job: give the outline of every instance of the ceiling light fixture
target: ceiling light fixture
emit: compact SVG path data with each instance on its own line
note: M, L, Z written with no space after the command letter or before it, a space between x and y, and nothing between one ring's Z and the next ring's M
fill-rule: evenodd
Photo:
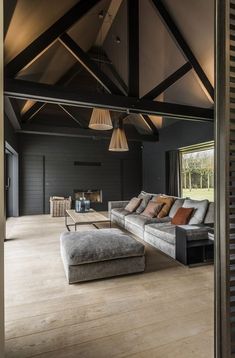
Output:
M91 118L89 124L89 128L96 130L111 130L113 127L109 110L105 109L94 108L92 112Z
M126 136L123 127L123 121L121 120L119 120L119 124L117 128L114 128L111 139L109 147L109 151L114 151L118 152L129 151L129 149Z

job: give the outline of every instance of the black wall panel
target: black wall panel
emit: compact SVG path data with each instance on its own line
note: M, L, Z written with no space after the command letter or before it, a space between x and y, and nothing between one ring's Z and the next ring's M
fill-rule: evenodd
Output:
M44 212L49 214L49 197L54 195L59 196L73 196L73 189L102 189L103 195L103 203L92 206L98 210L107 210L107 201L114 200L128 199L138 194L142 187L142 161L141 144L134 142L129 143L130 151L125 153L113 153L108 151L108 141L76 138L21 134L19 140L20 154L21 158L20 173L20 177L21 181L20 190L21 215L40 214ZM98 162L102 164L98 166L90 165L75 165L75 162L93 163Z
M26 215L33 214L39 214L43 213L44 209L44 186L43 188L44 178L43 161L44 159L42 155L25 155L21 157L20 166L20 171L21 175L20 186L20 212Z
M147 142L143 143L143 189L149 192L160 193L166 193L166 151L175 150L183 147L214 140L213 123L186 121L179 121L162 129L159 134L159 142L153 143Z

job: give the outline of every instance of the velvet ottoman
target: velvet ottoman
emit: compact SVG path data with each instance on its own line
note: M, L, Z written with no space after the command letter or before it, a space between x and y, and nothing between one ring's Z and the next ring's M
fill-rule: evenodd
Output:
M97 229L89 231L65 232L60 236L60 243L61 255L68 283L73 283L122 275L140 272L144 271L145 267L145 248L143 244L118 229Z

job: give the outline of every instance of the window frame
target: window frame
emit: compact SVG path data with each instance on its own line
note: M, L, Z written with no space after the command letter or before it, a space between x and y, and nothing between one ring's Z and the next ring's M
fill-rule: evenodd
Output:
M212 149L214 150L214 163L215 161L215 142L213 141L207 141L209 142L205 142L189 146L183 147L179 149L180 159L180 169L179 167L180 175L180 196L183 197L183 191L182 172L182 166L183 155L192 153L199 152ZM215 174L215 166L214 168L214 176ZM215 184L214 187L215 189Z

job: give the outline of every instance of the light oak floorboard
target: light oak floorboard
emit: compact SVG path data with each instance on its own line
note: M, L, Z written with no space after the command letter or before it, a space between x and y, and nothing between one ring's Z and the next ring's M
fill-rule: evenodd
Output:
M147 265L145 273L89 282L80 284L70 285L66 282L59 249L59 236L64 230L64 218L52 218L48 215L39 215L8 219L7 225L7 240L5 244L6 289L6 357L24 358L37 356L46 358L61 357L97 358L120 357L155 357L208 358L213 357L213 266L205 266L190 269L181 265L152 247L146 244L146 259ZM89 230L92 226L81 226L79 230ZM102 223L102 227L109 226Z

